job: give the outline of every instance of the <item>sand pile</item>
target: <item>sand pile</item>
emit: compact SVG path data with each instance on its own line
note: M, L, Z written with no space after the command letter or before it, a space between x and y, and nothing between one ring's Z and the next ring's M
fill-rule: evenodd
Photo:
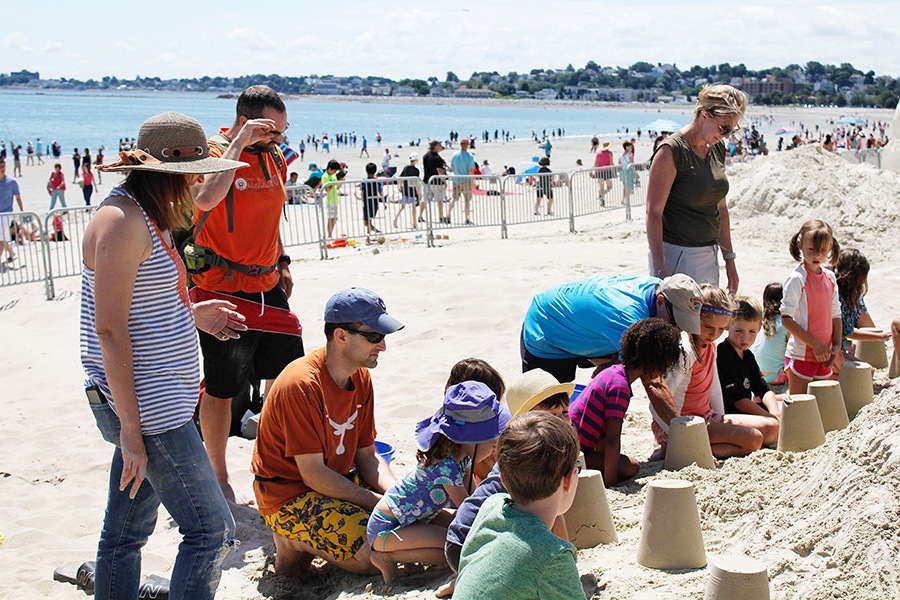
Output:
M844 246L856 245L871 255L878 251L886 251L896 246L895 233L898 223L897 204L900 199L900 175L864 164L852 164L817 145L808 145L792 151L777 153L728 168L731 187L728 198L733 230L743 237L762 239L784 238L785 246L789 238L807 218L818 218L830 223L837 238Z

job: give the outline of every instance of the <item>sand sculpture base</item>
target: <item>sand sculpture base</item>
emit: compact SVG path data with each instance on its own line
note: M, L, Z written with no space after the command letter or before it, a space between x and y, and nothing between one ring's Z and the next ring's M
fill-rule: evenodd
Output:
M711 560L709 569L710 573L704 600L770 600L769 584L766 565L759 561L744 556L728 555L722 555Z
M847 427L849 423L847 412L839 382L831 380L813 381L808 384L808 393L815 396L823 427L825 433Z
M673 471L679 470L692 464L697 464L700 468L714 469L716 465L710 446L706 423L702 417L694 416L675 417L671 422L664 465L665 469Z
M786 397L781 421L777 449L784 452L801 452L821 445L825 440L825 432L819 412L816 397L810 394L797 394Z
M874 368L879 369L888 368L889 365L887 355L885 341L855 341L856 346L855 355L860 361L868 363ZM877 328L864 328L863 331L878 333L882 333L882 330Z
M595 470L584 470L579 476L578 487L575 498L571 507L564 515L571 542L579 549L589 548L602 544L617 543L618 539L606 494L602 472Z
M871 367L868 363L863 362L845 361L841 367L839 378L842 393L849 418L853 419L861 408L871 403L874 397L872 374Z
M641 535L637 556L637 562L646 567L658 569L678 569L701 568L707 564L693 484L689 481L674 479L662 479L649 482L643 517Z

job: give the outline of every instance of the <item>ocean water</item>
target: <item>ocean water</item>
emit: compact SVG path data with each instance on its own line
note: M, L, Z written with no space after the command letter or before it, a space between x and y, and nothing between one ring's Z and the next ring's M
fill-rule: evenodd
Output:
M518 139L529 139L533 129L540 137L542 130L563 128L567 136L610 135L627 128L632 132L661 116L654 105L630 105L622 109L540 105L532 106L493 104L431 104L352 101L324 102L287 101L288 118L291 125L288 136L292 146L308 135L315 135L356 132L360 142L363 134L374 147L376 134L380 132L385 143L408 143L413 140L446 139L451 129L463 136L473 135L479 140L482 130L506 129ZM65 157L75 147L115 149L121 137L136 137L141 123L150 116L167 111L181 112L197 119L209 135L233 122L236 99L221 99L205 93L137 92L83 92L0 90L0 140L24 145L39 138L47 145L56 139L62 146ZM683 115L668 113L664 117L685 123L690 119L687 107Z

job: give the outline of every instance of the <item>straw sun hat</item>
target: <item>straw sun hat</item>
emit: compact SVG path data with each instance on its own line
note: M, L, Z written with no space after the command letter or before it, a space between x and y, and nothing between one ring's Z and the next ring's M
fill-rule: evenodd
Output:
M141 126L138 136L135 150L119 153L120 160L115 163L98 166L99 170L114 172L134 170L140 170L169 173L200 174L223 172L249 166L245 162L210 157L206 135L200 123L191 117L173 112L166 112L147 119Z
M534 369L522 374L512 381L506 392L505 398L511 414L515 417L527 412L548 398L558 393L564 393L570 396L574 389L574 383L559 383L554 376L541 369Z

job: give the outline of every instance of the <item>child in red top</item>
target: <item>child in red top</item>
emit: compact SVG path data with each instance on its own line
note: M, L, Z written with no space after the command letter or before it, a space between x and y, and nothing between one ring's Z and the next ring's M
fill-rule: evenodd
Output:
M828 262L833 262L840 252L839 244L834 240L831 228L824 221L810 220L803 224L799 232L792 236L789 247L791 254L801 264L788 276L783 285L783 298L781 307L782 323L791 336L787 346L787 369L790 394L806 393L808 382L817 379L827 379L832 377L832 365L841 349L842 333L841 313L838 288L833 271L821 268Z

